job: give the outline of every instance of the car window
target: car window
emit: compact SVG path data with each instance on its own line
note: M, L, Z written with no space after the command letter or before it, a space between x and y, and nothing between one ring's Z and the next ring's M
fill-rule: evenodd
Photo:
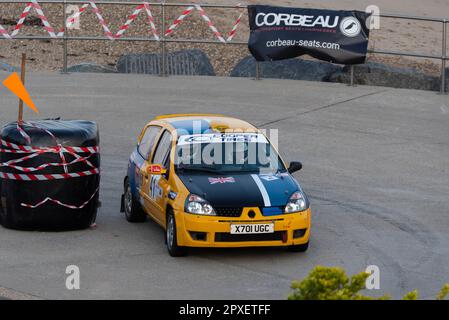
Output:
M231 133L227 134L217 133L193 135L183 135L179 137L174 160L176 167L185 170L202 170L222 172L252 172L262 174L276 173L287 171L278 154L263 134L254 133Z
M148 160L150 153L154 146L156 142L156 138L161 128L158 126L149 126L146 130L144 135L139 145L138 150L140 154L144 159Z
M166 157L169 153L171 145L172 139L172 138L171 134L167 131L165 131L161 137L154 155L152 163L155 164L164 164Z
M163 165L163 167L167 170L165 174L164 173L164 177L168 180L170 173L170 155L171 151L170 150L165 158L165 161Z

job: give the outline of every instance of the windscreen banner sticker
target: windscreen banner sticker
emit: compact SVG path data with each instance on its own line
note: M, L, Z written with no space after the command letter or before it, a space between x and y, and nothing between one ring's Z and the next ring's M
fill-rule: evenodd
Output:
M184 135L180 136L178 142L178 146L197 144L222 143L262 143L266 144L269 142L263 134L255 133L211 133L209 134L202 134Z
M250 29L250 35L248 44L249 50L257 61L268 61L288 59L307 54L317 59L345 65L365 63L369 38L369 30L366 22L371 14L359 11L343 11L297 8L280 7L257 5L249 5L248 10Z

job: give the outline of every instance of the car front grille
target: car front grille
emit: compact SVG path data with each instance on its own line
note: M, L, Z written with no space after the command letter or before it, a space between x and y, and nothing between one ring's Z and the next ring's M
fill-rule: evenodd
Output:
M217 216L226 217L240 217L242 213L243 208L241 207L216 207L214 208Z
M241 234L219 233L215 233L215 242L239 242L262 241L282 241L283 237L283 233L286 231L277 231L273 233L261 234Z

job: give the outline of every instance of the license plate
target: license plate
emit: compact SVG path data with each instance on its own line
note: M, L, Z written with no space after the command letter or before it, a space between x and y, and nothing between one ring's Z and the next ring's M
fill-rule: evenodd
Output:
M231 228L230 233L233 234L257 234L270 233L274 233L274 223L267 223L265 224L231 224Z

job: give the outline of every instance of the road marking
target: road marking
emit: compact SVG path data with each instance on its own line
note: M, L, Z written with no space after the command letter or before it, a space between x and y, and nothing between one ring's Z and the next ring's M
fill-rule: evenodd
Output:
M384 90L383 90L372 92L358 96L354 97L328 104L319 106L315 108L301 112L297 113L296 109L291 115L275 120L256 125L259 128L286 120L287 120L306 114L318 111L332 107L349 102L362 98L371 96L388 91L390 90L386 89Z

